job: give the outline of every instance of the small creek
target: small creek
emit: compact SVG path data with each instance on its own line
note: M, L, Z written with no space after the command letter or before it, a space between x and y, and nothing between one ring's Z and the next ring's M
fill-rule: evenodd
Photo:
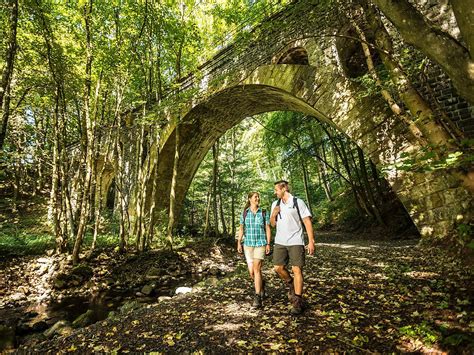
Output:
M186 274L185 276L178 279L173 280L166 285L157 285L149 295L144 295L140 292L141 288L137 287L128 289L119 287L101 291L95 294L87 296L67 296L44 305L32 305L28 308L28 312L23 313L14 333L14 337L16 337L15 345L30 343L32 339L47 340L42 334L48 329L60 321L66 321L71 324L82 315L88 312L87 325L106 319L112 311L120 314L120 308L128 303L135 302L134 308L140 307L140 305L149 304L158 302L158 298L162 296L173 297L178 287L187 287L191 288L201 281L208 283L215 283L222 276L215 276L199 274Z

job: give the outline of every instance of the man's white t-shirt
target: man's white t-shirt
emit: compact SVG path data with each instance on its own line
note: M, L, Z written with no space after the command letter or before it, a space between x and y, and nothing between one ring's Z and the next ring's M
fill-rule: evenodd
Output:
M286 204L281 199L280 208L280 214L277 215L276 230L275 244L287 246L298 245L304 245L304 227L302 224L298 215L298 211L294 204L293 196L289 194ZM311 214L304 201L298 198L297 201L302 220L307 217L311 217ZM278 201L273 201L271 208L271 213L272 213Z

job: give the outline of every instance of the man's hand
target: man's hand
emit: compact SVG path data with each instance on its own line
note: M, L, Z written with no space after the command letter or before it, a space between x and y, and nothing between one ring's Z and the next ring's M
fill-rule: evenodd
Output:
M270 246L271 245L267 244L265 250L266 255L269 255L270 251Z
M237 249L238 253L242 253L242 246L240 241L238 241L237 244Z
M314 241L309 241L308 246L308 253L309 255L313 255L315 250L315 246Z

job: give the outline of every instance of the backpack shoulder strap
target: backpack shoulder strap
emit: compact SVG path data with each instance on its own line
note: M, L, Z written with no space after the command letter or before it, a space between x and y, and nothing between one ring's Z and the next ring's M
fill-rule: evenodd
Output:
M245 227L245 220L247 216L249 208L245 208L247 209L244 209L243 214L243 224Z
M278 220L278 216L279 215L281 219L281 215L280 211L277 216L276 214L275 218L275 222L279 221ZM278 199L276 205L276 206L280 206L281 202L281 199Z
M297 201L297 197L293 197L293 202L294 206L296 209L301 223L303 228L304 228L305 231L305 226L302 218L300 213L299 206Z

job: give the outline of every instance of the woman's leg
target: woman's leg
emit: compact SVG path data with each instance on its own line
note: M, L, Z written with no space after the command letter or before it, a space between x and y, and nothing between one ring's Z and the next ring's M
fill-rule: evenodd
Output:
M253 261L249 261L251 262L247 262L247 263L249 274L252 280L254 280L254 265Z
M255 248L244 245L244 253L246 260L248 268L249 274L252 280L254 280L254 267L253 262L254 256L253 258L254 250L254 249Z
M255 290L256 294L260 294L262 290L262 275L261 270L262 264L262 260L258 259L254 259L253 262L253 270L254 278Z

